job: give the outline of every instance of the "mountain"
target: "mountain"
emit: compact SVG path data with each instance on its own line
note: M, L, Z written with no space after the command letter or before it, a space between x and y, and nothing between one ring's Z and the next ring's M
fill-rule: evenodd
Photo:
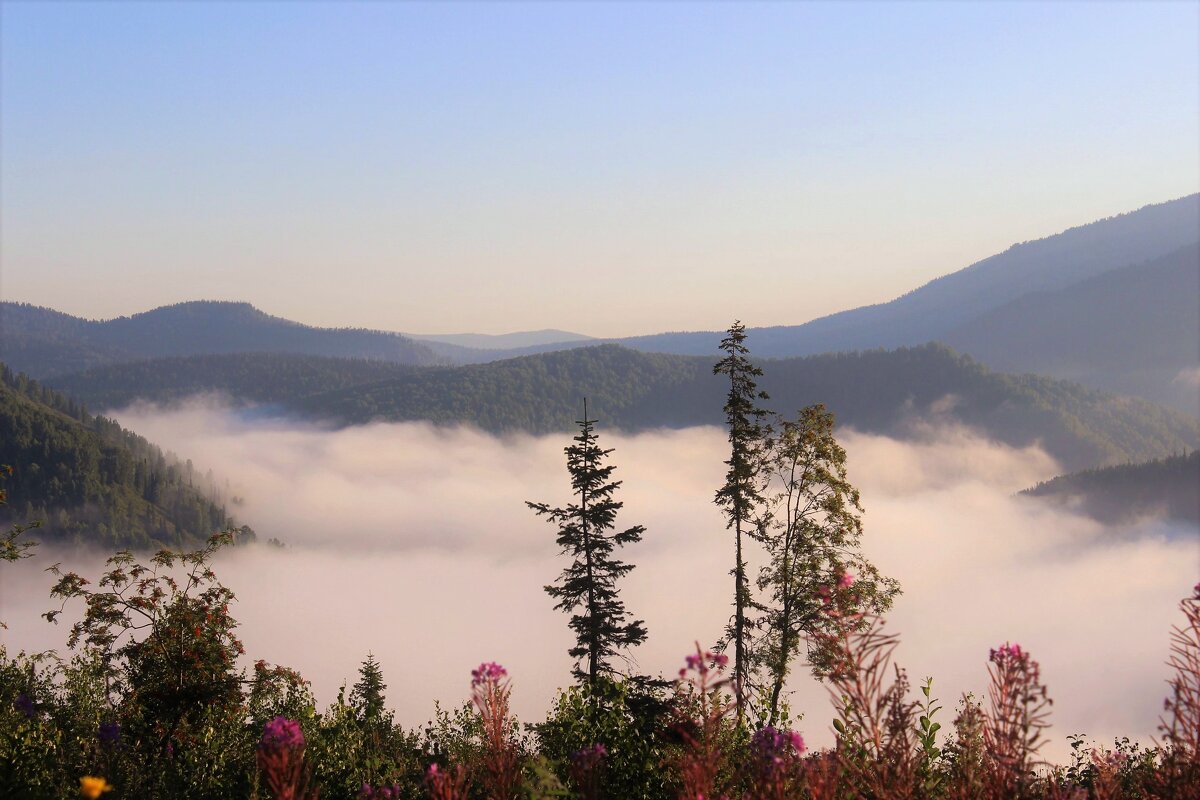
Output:
M433 345L438 344L449 344L457 347L488 351L499 350L514 350L523 348L570 343L595 343L597 339L580 334L553 329L546 329L536 331L518 332L496 335L467 333L438 335L405 333L405 336Z
M1023 491L1022 494L1047 502L1074 507L1103 522L1112 523L1130 522L1140 517L1159 516L1175 521L1200 526L1200 450L1184 455L1177 455L1142 463L1124 464L1060 476Z
M887 303L853 309L794 326L750 328L757 356L782 357L908 346L940 340L1000 371L1033 372L1080 382L1091 387L1140 397L1200 417L1200 386L1187 375L1200 375L1200 195L1192 195L1070 229L1044 239L1013 245L1008 250L933 281ZM717 331L659 333L604 341L647 352L699 355L713 354L724 333ZM565 342L494 353L492 357L513 357L579 346L588 342ZM479 351L443 354L458 363L480 362Z
M1040 240L1022 243L885 303L842 312L800 325L750 329L756 357L786 357L945 342L997 370L1036 372L1166 404L1200 417L1200 315L1197 287L1200 283L1200 195L1192 195L1071 229ZM154 358L239 353L267 353L354 358L420 366L479 364L612 342L644 352L705 356L715 353L723 332L675 332L599 341L560 331L539 331L494 336L467 334L415 339L399 334L368 330L315 328L268 315L246 303L193 302L103 322L83 320L48 309L13 303L0 303L0 358L36 377L64 376L103 366Z
M169 358L102 367L50 380L52 386L97 407L122 407L138 399L169 403L197 393L220 393L239 404L258 404L347 426L375 421L422 420L448 424L469 423L494 432L545 432L570 431L585 395L604 424L628 430L721 423L725 387L712 373L713 358L644 353L615 345L599 345L463 367L413 367L369 361L276 354L239 354ZM840 423L862 429L906 436L920 435L922 420L973 425L995 439L1019 446L1038 440L1070 469L1158 457L1200 444L1200 422L1140 400L1121 398L1055 379L997 373L939 344L913 348L764 361L762 385L770 394L773 408L790 413L805 405L823 402L837 414Z
M863 430L906 436L922 435L926 421L949 422L976 427L995 440L1018 446L1039 442L1068 469L1152 458L1200 444L1200 422L1140 400L1117 397L1051 378L997 373L938 344L921 347L765 361L761 385L771 396L770 406L789 414L806 405L824 402L837 416L839 423ZM725 386L711 371L715 359L642 353L613 345L602 345L471 366L414 370L402 377L310 395L290 401L285 407L341 424L407 420L473 424L490 431L540 433L570 430L586 395L593 413L606 425L627 430L721 423Z
M6 483L9 504L0 508L0 526L39 520L43 523L33 534L46 541L96 544L106 549L120 548L185 547L202 541L232 522L224 507L215 500L211 478L195 474L190 462L180 465L144 439L124 429L111 420L89 414L85 407L0 365L0 462L15 468ZM253 537L251 529L242 528L244 536Z
M287 353L238 353L234 354L185 356L145 360L95 367L78 373L48 378L46 384L96 409L118 409L140 400L168 403L203 394L219 394L238 404L283 404L312 394L370 384L406 376L420 368L383 361L299 355Z
M41 378L101 365L159 357L248 352L292 353L370 359L414 365L444 364L445 360L424 344L395 333L356 329L333 329L317 328L268 315L247 303L196 301L167 306L131 316L104 321L84 320L33 305L7 302L0 304L0 358L13 369Z
M965 323L1030 293L1056 291L1115 269L1160 258L1200 241L1200 193L1080 226L1043 239L1013 245L1008 250L932 281L889 302L840 312L801 325L752 328L756 353L765 358L915 345L939 339ZM714 352L721 332L675 332L617 340L627 346L647 351L698 354Z
M1115 392L1139 395L1200 416L1197 391L1178 380L1181 370L1200 365L1200 243L1195 243L1154 261L1111 271L1062 289L1029 293L951 330L941 337L946 343L1002 371L1032 372L1067 378Z

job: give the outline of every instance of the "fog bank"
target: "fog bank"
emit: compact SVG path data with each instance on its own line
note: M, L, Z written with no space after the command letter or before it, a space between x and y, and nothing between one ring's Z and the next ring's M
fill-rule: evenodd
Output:
M563 449L569 436L498 438L465 428L439 429L423 424L382 424L332 431L301 423L252 419L209 403L170 410L136 407L115 414L122 424L229 481L238 520L289 544L286 550L254 546L221 555L216 572L240 599L234 610L249 656L292 666L313 682L320 702L332 701L341 682L354 683L359 662L372 651L383 665L389 703L407 725L428 720L435 700L454 705L466 697L470 669L484 659L504 662L514 677L514 707L525 722L543 717L557 687L569 681L570 629L543 589L565 565L554 544L554 529L525 509L525 499L565 505L570 496ZM915 682L932 674L947 728L961 691L985 692L987 649L1011 640L1032 651L1055 700L1049 756L1065 759L1067 734L1084 733L1103 741L1122 734L1148 742L1155 730L1165 687L1169 627L1179 621L1176 604L1200 576L1196 531L1172 531L1154 520L1116 530L1013 493L1059 472L1043 450L1001 447L959 427L929 427L913 442L841 430L852 481L863 493L867 556L903 586L888 625L903 636L897 657ZM645 540L622 553L636 568L622 587L628 609L646 621L651 637L634 655L643 671L673 673L696 639L711 644L730 614L732 541L711 498L723 477L726 444L723 432L712 427L618 436L600 426L601 445L612 448L624 507L617 524L647 526ZM11 627L0 639L11 649L62 648L66 631L36 617L48 608L50 577L37 568L62 556L43 551L35 561L1 566L0 615ZM802 674L793 681L792 709L806 716L798 726L813 744L828 743L831 710L823 687ZM95 576L100 558L79 557L67 566Z

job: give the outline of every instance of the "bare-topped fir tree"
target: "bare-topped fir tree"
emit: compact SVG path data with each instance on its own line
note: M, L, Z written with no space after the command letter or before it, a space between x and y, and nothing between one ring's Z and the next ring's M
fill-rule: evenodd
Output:
M621 482L610 480L615 467L602 463L613 450L600 448L594 430L595 420L589 418L585 399L583 419L577 421L579 432L565 449L568 470L577 501L563 508L552 508L543 503L526 503L534 512L558 526L557 543L572 560L556 583L545 587L546 592L558 601L556 608L572 614L570 626L576 635L576 645L568 651L577 661L574 671L576 678L595 688L600 677L618 673L613 662L622 650L636 646L645 640L647 633L643 620L632 620L618 594L617 580L635 568L615 557L615 548L640 541L645 529L639 525L614 533L616 516L623 503L612 499Z
M735 532L735 564L731 573L735 579L734 614L726 630L725 644L732 642L734 649L734 682L738 686L736 711L738 726L745 725L745 688L748 684L750 661L748 649L750 635L747 611L752 603L744 551L744 537L753 531L757 508L762 502L758 478L769 429L762 421L770 413L758 406L758 401L768 399L767 393L758 390L754 378L761 377L763 371L749 362L745 326L736 320L719 346L726 355L714 365L714 374L729 376L729 390L724 408L731 451L724 485L717 491L714 502L724 510L728 528Z

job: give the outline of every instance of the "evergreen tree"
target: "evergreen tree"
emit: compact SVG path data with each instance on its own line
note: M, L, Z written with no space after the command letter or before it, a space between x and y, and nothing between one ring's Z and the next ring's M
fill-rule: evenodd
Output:
M757 505L763 501L758 486L761 457L770 430L762 421L768 412L758 406L758 401L768 399L767 393L758 391L754 378L762 376L762 371L750 362L745 344L745 328L740 321L735 321L720 344L720 349L726 354L713 368L714 374L729 376L729 390L724 408L731 451L725 484L717 491L714 502L724 510L727 520L727 528L735 531L735 564L731 573L735 579L734 615L726 631L726 643L734 644L734 680L741 688L748 685L749 671L748 642L750 633L747 610L752 604L744 552L744 535L752 531ZM739 690L736 703L738 725L745 724L745 693Z
M610 480L615 467L603 463L612 450L599 447L594 430L595 421L589 418L585 399L583 419L577 421L580 431L565 450L573 492L579 501L562 508L552 508L543 503L526 503L534 512L558 526L557 544L572 560L556 583L545 587L546 592L558 601L555 607L573 615L569 624L576 635L576 645L568 651L577 661L573 674L595 691L600 677L616 674L613 661L621 650L641 644L648 635L642 620L632 620L618 596L616 581L634 568L614 556L615 548L640 541L645 528L637 526L613 533L617 511L624 505L612 497L622 482Z
M779 421L778 434L765 458L763 482L767 495L756 535L764 544L771 560L761 570L758 586L764 592L766 605L761 622L762 631L754 658L766 670L769 680L764 720L769 726L778 723L782 690L792 663L807 635L822 629L831 620L824 607L839 593L860 610L868 608L879 613L888 607L898 588L894 580L884 578L859 552L862 531L860 494L847 480L846 453L834 437L834 415L819 404L802 409L795 421ZM823 662L819 652L809 655L818 670Z
M354 685L351 694L351 703L354 707L363 721L376 721L382 718L385 710L385 697L384 693L387 687L383 680L382 672L379 664L370 652L359 668L360 680Z

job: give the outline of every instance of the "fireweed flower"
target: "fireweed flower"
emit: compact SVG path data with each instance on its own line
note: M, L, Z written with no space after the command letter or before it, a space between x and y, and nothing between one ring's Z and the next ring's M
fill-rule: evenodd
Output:
M805 744L800 734L794 731L781 731L771 726L767 726L755 733L752 738L750 748L753 755L762 765L767 767L783 765L784 760L798 756L805 751Z
M80 795L87 800L97 800L101 794L111 791L114 788L102 777L88 776L80 777Z
M302 749L306 744L298 722L278 715L266 724L259 746L263 749Z
M256 759L265 781L274 797L295 800L308 797L304 758L305 740L297 721L278 715L266 724L256 752Z
M498 682L508 675L504 667L494 662L481 663L479 667L471 672L472 678L472 686L478 686L484 683L491 682Z

